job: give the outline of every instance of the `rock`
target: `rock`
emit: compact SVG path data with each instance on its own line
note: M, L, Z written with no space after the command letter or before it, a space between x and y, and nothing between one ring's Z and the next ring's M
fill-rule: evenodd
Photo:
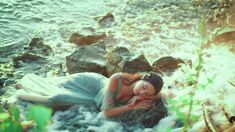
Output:
M80 48L70 55L66 57L66 64L68 73L73 74L71 73L86 72L94 72L99 73L106 76L108 75L108 72L106 68L105 61L105 56L106 52L103 48L96 46L88 46L86 47L82 47Z
M231 46L231 51L235 53L235 31L229 31L231 32L227 32L214 36L212 40L207 42L207 43L204 47L204 48L208 48L212 45L210 44L213 43L216 45L227 45Z
M131 56L132 55L128 49L124 47L116 47L112 49L107 53L106 58L106 66L108 70L110 76L111 75L114 73L118 72L122 72L123 66L123 61L129 59Z
M180 64L184 63L184 61L178 58L176 58L169 56L165 56L167 57L163 57L159 59L152 64L153 70L155 72L160 73L165 72L163 73L168 73L172 72L178 68L179 67L180 67L179 63Z
M147 60L143 54L142 54L135 56L130 59L131 60L126 60L124 63L123 68L123 72L134 73L138 72L142 72L151 71L152 69L152 68Z
M113 73L120 72L126 72L133 73L147 71L151 71L152 68L151 67L144 55L138 55L134 56L127 48L123 47L115 47L107 53L106 63L109 73L109 75L112 75Z
M109 13L107 14L98 20L99 25L103 27L112 27L114 23L115 18L114 18L113 14Z
M127 112L122 115L118 117L114 117L114 119L118 120L122 120L121 121L129 124L136 123L140 123L146 127L152 127L158 123L161 119L167 116L167 108L165 104L165 100L163 99L159 99L161 100L155 100L153 103L153 107L150 109L140 109L134 110Z
M77 33L73 33L70 38L69 41L70 42L75 44L79 46L85 46L93 44L99 42L103 41L106 37L106 34L104 33L100 35L87 35L87 36Z
M52 48L50 46L43 44L43 39L41 38L33 38L30 43L28 49L29 47L29 52L39 55L41 55L48 56L52 54L53 52Z
M24 53L23 54L18 56L14 58L13 59L14 67L17 68L21 67L21 64L24 63L30 63L36 61L44 61L47 59L40 56L30 53L26 53L28 52Z

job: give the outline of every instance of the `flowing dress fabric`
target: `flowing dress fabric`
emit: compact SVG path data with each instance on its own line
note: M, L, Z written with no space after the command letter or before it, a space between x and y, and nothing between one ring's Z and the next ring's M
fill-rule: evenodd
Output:
M37 94L43 96L48 96L50 101L45 104L58 105L77 105L75 104L82 105L86 105L90 106L90 105L98 107L101 111L105 109L121 106L127 104L128 100L123 102L124 101L118 101L117 97L120 93L122 86L122 82L120 78L116 92L111 92L105 88L107 83L108 83L109 79L100 74L87 72L84 73L80 73L74 74L67 76L48 78L43 78L34 74L28 74L22 78L20 82L23 86L23 90L27 92L27 94L32 95ZM112 118L110 119L119 120L128 123L140 123L147 127L152 127L160 121L163 118L167 116L167 107L164 105L166 104L163 98L159 100L155 100L152 105L154 107L150 109L140 109L129 111L117 117Z
M108 78L98 73L85 72L83 73L78 73L67 76L50 78L43 78L33 74L26 75L21 81L21 83L23 86L24 90L28 92L29 93L35 93L39 94L43 96L48 96L50 97L49 102L49 104L59 104L74 105L78 104L91 105L95 105L99 107L101 107L104 96L102 95L103 91L103 89L108 81Z

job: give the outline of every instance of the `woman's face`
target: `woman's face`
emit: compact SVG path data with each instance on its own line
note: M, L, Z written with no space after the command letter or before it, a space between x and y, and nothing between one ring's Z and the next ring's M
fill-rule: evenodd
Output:
M156 91L154 87L151 83L148 82L143 80L138 80L140 81L137 81L133 88L133 93L138 96L151 96L156 94Z

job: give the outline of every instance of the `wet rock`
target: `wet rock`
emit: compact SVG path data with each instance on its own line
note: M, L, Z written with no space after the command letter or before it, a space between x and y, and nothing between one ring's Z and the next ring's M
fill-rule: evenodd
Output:
M152 68L147 60L143 54L142 54L135 56L130 59L131 60L126 60L124 63L123 68L123 72L134 73L138 72L142 72L151 71L152 69Z
M227 32L214 36L215 37L211 40L213 41L208 41L206 45L205 44L204 48L208 48L212 45L210 44L213 43L216 45L223 45L225 44L231 46L231 52L232 50L235 54L235 31L229 31L231 32Z
M169 56L165 56L167 57L163 57L154 62L152 66L153 67L153 71L158 73L162 73L162 72L166 73L170 73L177 69L179 67L180 67L179 63L180 64L184 63L184 61L178 58L176 58Z
M116 117L114 119L123 121L124 122L128 124L135 124L140 123L146 127L152 127L158 123L161 119L167 116L167 107L165 105L165 100L163 99L159 99L161 100L155 100L152 105L154 106L150 109L139 109L130 111L123 114L122 116Z
M109 75L113 75L112 74L117 72L121 72L123 68L124 60L125 60L129 59L132 55L128 49L124 47L116 47L112 49L107 53L106 58L106 64L108 69Z
M106 68L105 61L105 56L106 52L103 48L96 46L89 46L87 47L82 47L80 48L70 55L66 57L66 64L68 73L73 74L71 73L84 72L94 72L99 73L106 76L108 75L108 72Z
M30 43L28 49L29 47L29 51L32 53L40 55L47 56L51 55L53 52L52 48L50 46L46 45L43 43L43 39L41 38L33 38Z
M99 25L103 27L112 27L114 23L115 18L114 18L113 14L109 13L107 14L98 20Z
M152 68L151 67L144 55L136 55L134 56L127 48L123 47L115 47L107 53L106 60L107 64L106 64L110 75L117 72L125 72L134 73L144 71L151 71Z
M69 41L70 42L75 44L79 46L85 46L90 45L95 43L104 41L105 37L106 39L106 34L104 33L100 35L87 35L87 36L77 33L73 33L70 38Z
M46 60L47 59L40 56L30 53L26 53L28 52L24 53L21 55L16 56L18 57L13 58L14 67L17 68L21 67L23 64L24 63L31 63L37 61L41 61L41 62Z

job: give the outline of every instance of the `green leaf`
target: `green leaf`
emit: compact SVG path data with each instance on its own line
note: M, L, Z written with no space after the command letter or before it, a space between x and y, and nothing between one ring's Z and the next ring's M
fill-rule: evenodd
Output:
M167 127L166 132L171 132L173 130L169 127Z
M201 116L195 115L191 115L191 120L194 122L198 121L200 117Z
M2 121L9 118L10 116L10 114L8 113L0 113L0 121Z
M9 125L5 130L5 132L22 132L23 130L22 126L21 126L20 122L15 122L11 121Z
M35 106L30 107L29 112L27 116L27 119L30 120L34 120L37 125L36 131L37 130L39 130L37 129L44 131L46 126L48 123L51 117L52 111L52 110L44 106L39 105L35 105Z
M4 112L4 110L2 106L0 106L0 113L3 112Z
M9 113L15 118L12 118L16 121L18 121L20 116L20 112L17 106L14 106L10 108Z

